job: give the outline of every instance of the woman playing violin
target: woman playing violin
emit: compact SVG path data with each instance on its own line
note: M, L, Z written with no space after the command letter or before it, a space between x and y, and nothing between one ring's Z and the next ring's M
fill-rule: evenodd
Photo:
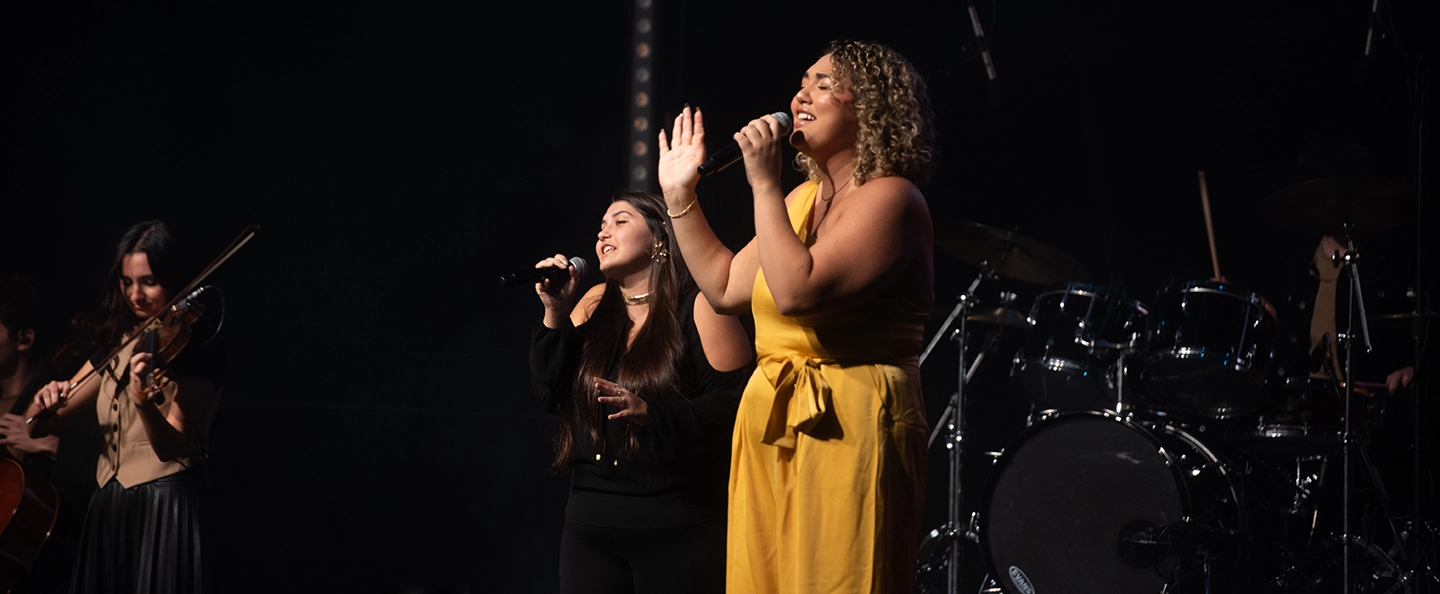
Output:
M109 273L103 304L107 318L100 331L104 349L93 357L71 381L50 383L40 390L27 416L33 418L32 435L44 435L84 407L95 407L104 443L96 467L98 490L88 508L72 585L72 592L203 592L209 589L204 535L206 531L204 478L199 474L224 372L225 353L220 341L206 341L210 333L196 327L192 340L167 363L144 349L138 331L146 321L165 314L165 307L192 277L193 270L174 231L162 221L147 221L131 227L122 238Z

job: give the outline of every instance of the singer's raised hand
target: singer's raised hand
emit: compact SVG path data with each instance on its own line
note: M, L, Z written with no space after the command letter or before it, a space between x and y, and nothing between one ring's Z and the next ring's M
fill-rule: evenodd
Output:
M782 151L779 142L787 137L785 127L772 115L766 115L752 121L734 135L734 140L741 149L744 159L747 179L757 197L764 195L778 195L783 198L784 194L780 189L782 161Z
M697 169L705 160L707 155L704 143L704 132L703 117L699 109L692 111L687 105L675 119L672 132L668 137L663 127L659 134L659 158L657 177L668 206L672 212L676 212L688 205L693 198L700 176Z
M557 253L552 257L542 260L536 264L535 269L556 268L568 270L570 274L567 280L562 282L543 277L535 286L536 292L545 308L545 325L556 329L569 314L577 287L579 273L570 263L566 256Z

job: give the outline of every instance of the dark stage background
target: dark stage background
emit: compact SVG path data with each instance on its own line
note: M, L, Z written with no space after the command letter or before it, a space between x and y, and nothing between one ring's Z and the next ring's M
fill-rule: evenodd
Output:
M201 261L218 252L246 223L261 223L260 235L213 278L229 302L225 330L234 369L214 430L212 474L217 493L216 568L221 591L401 591L405 586L515 592L552 592L567 480L548 471L550 421L529 394L525 346L541 308L527 289L497 290L492 279L556 251L591 256L594 229L612 191L627 184L631 18L629 3L580 1L515 4L431 1L236 4L64 0L6 4L0 15L0 151L0 271L38 279L49 301L51 335L60 335L70 314L98 303L104 272L121 232L136 221L161 217L187 231ZM1278 228L1262 215L1263 197L1302 178L1361 173L1416 183L1419 56L1433 40L1434 10L1414 1L1382 1L1381 39L1371 60L1362 59L1370 1L1354 0L1177 3L978 2L1000 78L999 102L992 102L962 3L898 0L890 2L658 2L656 100L663 122L685 102L705 108L714 150L750 117L786 108L800 76L832 38L877 39L906 53L929 78L943 147L937 177L923 188L936 220L961 219L1014 229L1067 251L1087 266L1093 279L1147 300L1168 272L1210 270L1195 170L1206 169L1225 275L1272 297L1303 281L1315 234ZM737 249L749 237L751 209L739 168L704 182L701 200L725 240ZM1416 285L1415 227L1402 227L1368 239L1378 248L1366 281L1391 294ZM980 374L985 448L998 449L1021 424L1002 362ZM954 347L946 344L926 367L927 396L934 420L955 386ZM943 254L937 261L937 326L976 268ZM1336 147L1369 157L1318 166ZM1036 288L1005 282L1027 308ZM944 490L932 489L930 516L938 521ZM935 456L931 483L944 484L943 457Z

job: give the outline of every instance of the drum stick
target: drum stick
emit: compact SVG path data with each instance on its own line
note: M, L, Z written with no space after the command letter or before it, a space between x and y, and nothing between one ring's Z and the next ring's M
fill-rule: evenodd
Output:
M1201 199L1208 238L1214 276L1212 280L1218 281L1222 278L1218 259L1213 222L1204 171L1198 169L1198 175Z

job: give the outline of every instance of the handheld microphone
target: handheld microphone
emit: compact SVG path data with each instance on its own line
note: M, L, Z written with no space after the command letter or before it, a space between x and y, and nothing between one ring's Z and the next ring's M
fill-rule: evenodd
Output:
M503 275L499 277L499 287L511 287L529 283L537 282L543 278L549 278L555 280L561 280L569 277L569 271L562 268L549 267L533 269L528 271ZM588 263L581 257L571 257L568 263L578 271L580 278L588 272Z
M732 142L712 155L701 165L697 169L702 178L708 176L724 169L742 158L742 152L737 142ZM776 112L771 114L781 125L783 134L788 135L791 130L792 118L787 112Z

